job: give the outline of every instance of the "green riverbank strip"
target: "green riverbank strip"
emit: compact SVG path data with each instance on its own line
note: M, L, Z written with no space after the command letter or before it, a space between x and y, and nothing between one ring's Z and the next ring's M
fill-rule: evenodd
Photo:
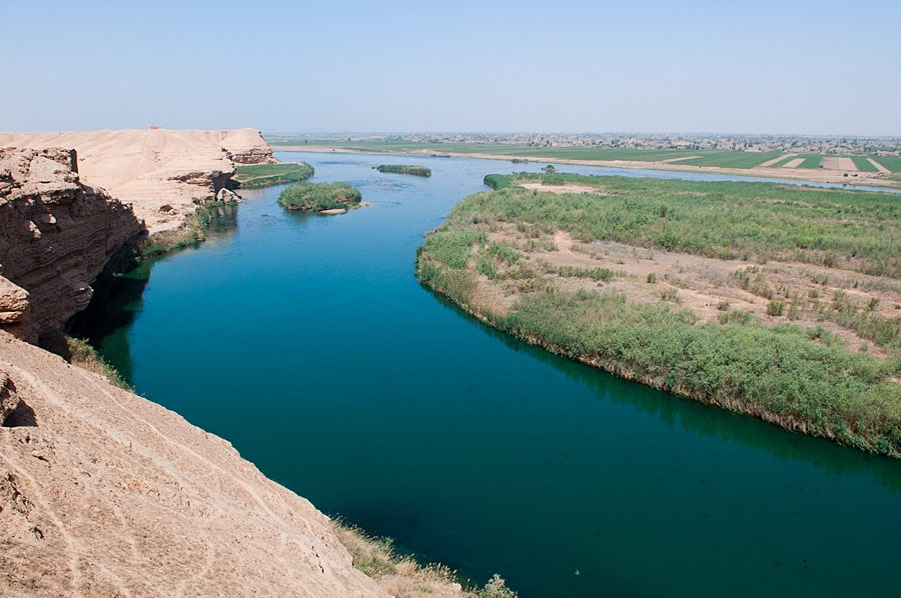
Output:
M554 352L653 387L758 418L797 431L883 455L901 456L901 341L899 319L850 307L837 290L828 309L821 305L823 316L833 322L851 313L845 324L874 340L884 356L849 350L842 339L818 326L803 327L786 318L762 318L735 309L703 324L695 313L663 300L634 299L606 287L605 277L591 277L595 289L564 290L523 247L502 241L513 230L533 239L528 244L539 245L560 230L583 244L610 240L646 250L675 251L721 260L746 259L752 269L774 258L814 266L839 265L843 274L877 275L884 286L897 294L901 277L901 247L894 238L901 225L901 204L892 195L854 191L826 191L760 183L703 182L567 175L523 175L489 175L485 180L495 190L469 196L455 207L443 225L428 235L417 256L417 278L478 318L503 331ZM783 299L769 289L759 293L772 299L766 313L781 317L784 302L789 311L811 298L793 293ZM520 184L591 186L598 192L559 193L524 188Z
M302 162L300 163L258 164L250 165L240 165L236 167L236 171L233 178L238 181L241 189L252 189L268 187L283 184L304 181L312 177L315 169L310 165Z

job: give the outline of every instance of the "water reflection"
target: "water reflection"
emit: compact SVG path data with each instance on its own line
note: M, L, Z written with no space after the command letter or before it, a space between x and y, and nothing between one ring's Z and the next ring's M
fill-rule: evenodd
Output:
M440 304L482 329L485 334L500 341L509 348L553 367L574 382L592 389L598 400L628 405L670 427L676 427L703 436L740 444L760 450L782 461L796 461L809 463L817 469L828 473L833 480L851 476L862 476L879 483L896 494L901 493L901 469L897 460L863 453L855 449L839 446L829 440L813 438L785 430L776 426L660 391L656 391L638 383L621 379L592 367L557 355L492 328L466 313L446 298L430 289L426 289Z

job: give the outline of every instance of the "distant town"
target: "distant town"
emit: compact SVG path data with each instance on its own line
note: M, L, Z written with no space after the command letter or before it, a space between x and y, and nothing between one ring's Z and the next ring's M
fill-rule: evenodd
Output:
M901 137L808 136L788 135L659 134L606 133L602 134L469 133L351 134L308 134L266 133L267 140L276 144L300 140L371 141L426 143L508 144L541 147L604 147L624 149L663 150L720 150L754 152L782 151L796 153L901 156Z

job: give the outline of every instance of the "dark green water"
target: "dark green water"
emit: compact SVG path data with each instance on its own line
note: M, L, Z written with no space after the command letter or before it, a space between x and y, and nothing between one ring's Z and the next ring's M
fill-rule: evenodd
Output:
M522 165L474 160L416 159L434 170L431 179L378 173L370 168L379 163L408 163L410 159L383 156L285 153L282 160L305 160L316 166L317 180L349 180L374 205L334 218L285 213L276 203L277 189L249 193L237 211L218 220L207 244L156 263L149 279L131 284L108 317L116 325L99 340L106 356L130 376L138 392L184 415L189 421L226 438L265 473L333 515L340 514L374 534L387 535L426 561L440 561L483 583L495 571L524 596L625 596L896 595L901 579L901 463L876 458L672 397L549 355L479 325L417 284L412 263L423 233L437 226L457 201L480 188L484 173L524 169Z

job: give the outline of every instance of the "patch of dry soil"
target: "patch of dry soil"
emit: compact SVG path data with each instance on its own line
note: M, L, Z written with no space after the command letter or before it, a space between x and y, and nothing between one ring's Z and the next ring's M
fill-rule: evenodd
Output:
M823 169L853 172L857 172L858 169L851 158L845 157L827 156L822 159L821 162Z
M771 167L775 164L787 158L798 155L795 153L789 153L772 159L758 165L758 168L764 168Z
M558 289L573 291L580 289L615 290L625 293L631 302L666 302L679 309L690 309L704 322L716 319L725 312L739 310L747 312L769 325L791 323L806 327L820 326L841 337L849 350L867 350L879 357L886 353L853 330L830 321L835 309L849 309L875 317L894 318L900 315L896 306L901 305L901 283L889 279L861 274L850 270L771 260L764 264L738 260L725 260L701 257L689 254L644 249L608 241L580 243L562 231L536 239L528 237L509 224L489 233L490 240L504 242L527 256L530 263ZM495 285L482 276L476 295L489 306L493 300L502 312L512 307L520 293L514 285ZM606 268L616 273L611 282L599 283L589 278L562 277L554 273L561 267ZM771 301L783 304L783 316L768 316L767 309Z
M784 164L779 168L789 168L793 169L797 167L804 162L804 158L795 158Z

